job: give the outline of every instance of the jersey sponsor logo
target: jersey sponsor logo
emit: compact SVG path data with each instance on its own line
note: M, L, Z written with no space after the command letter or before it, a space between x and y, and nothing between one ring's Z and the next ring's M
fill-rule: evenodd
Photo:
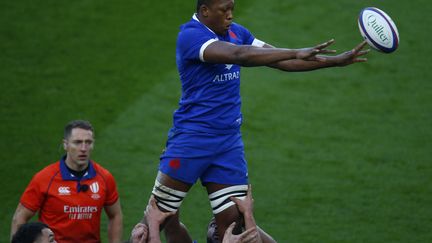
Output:
M93 218L93 214L98 212L98 208L95 206L82 206L80 205L76 206L64 205L64 213L68 214L70 220L82 220L91 219Z
M233 64L225 64L225 68L228 70L230 70L232 68Z
M60 195L69 195L71 194L70 187L62 186L61 185L58 189L59 196Z
M227 73L216 75L213 80L213 83L221 83L229 81L236 80L240 78L240 71L237 71L233 72ZM227 66L226 68L228 68Z

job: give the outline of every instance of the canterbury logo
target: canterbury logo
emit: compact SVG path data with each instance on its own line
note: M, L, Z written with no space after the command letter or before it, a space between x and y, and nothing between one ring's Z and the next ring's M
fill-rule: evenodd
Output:
M70 187L59 187L58 190L59 194L62 195L70 195L71 191L70 192Z
M95 182L90 185L90 189L93 193L97 193L99 190L99 186L97 182Z

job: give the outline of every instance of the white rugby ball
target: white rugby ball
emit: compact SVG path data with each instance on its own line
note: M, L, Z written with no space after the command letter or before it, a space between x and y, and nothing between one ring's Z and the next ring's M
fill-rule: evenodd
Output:
M397 28L395 24L389 16L383 11L377 8L373 7L368 7L361 10L358 20L358 24L360 32L363 37L371 47L379 51L386 53L390 53L395 51L398 47L400 41L398 32Z

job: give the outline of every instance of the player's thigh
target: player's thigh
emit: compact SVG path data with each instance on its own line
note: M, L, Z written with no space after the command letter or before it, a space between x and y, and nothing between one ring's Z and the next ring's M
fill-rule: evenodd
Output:
M170 188L184 192L188 192L192 185L192 184L181 181L170 176L160 171L158 171L157 177L157 181L163 185L169 188Z

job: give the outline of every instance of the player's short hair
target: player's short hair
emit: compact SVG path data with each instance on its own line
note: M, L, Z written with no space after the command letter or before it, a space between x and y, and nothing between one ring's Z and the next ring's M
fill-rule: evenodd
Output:
M19 227L17 231L14 235L12 239L11 243L32 243L37 240L37 238L41 236L42 234L42 230L46 228L50 228L45 224L41 222L30 222L24 224Z
M93 127L89 121L81 120L74 120L72 121L71 121L65 126L64 131L64 139L68 139L70 137L71 133L74 128L80 128L86 130L92 131L94 134L94 130Z
M213 2L215 0L197 0L196 12L198 13L201 6L204 5L210 6Z

